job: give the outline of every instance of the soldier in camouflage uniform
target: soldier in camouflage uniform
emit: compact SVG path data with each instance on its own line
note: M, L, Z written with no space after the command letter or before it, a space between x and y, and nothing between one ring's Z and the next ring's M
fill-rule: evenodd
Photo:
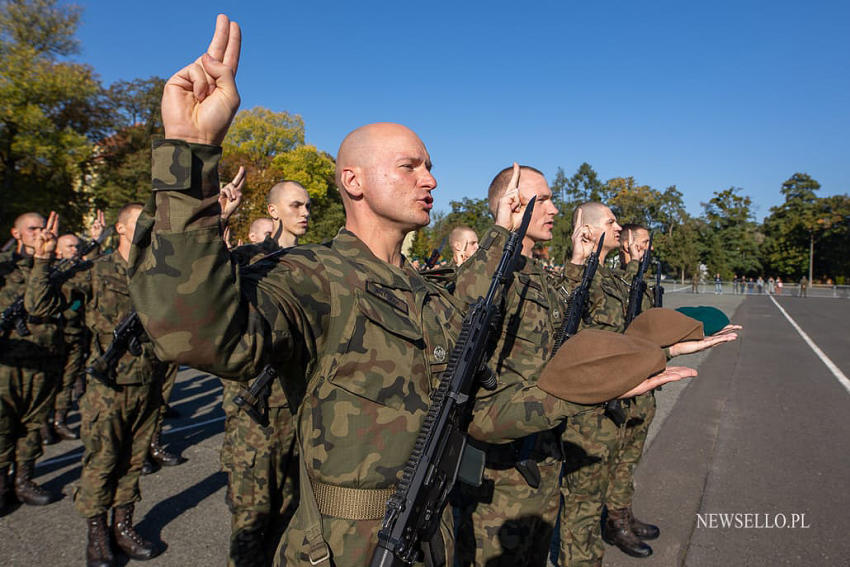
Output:
M80 271L87 268L80 266L72 277L62 285L61 289L65 300L63 315L64 358L62 368L61 380L58 380L52 403L53 413L52 423L47 423L59 437L66 440L79 439L79 434L68 427L67 417L71 407L73 387L83 373L87 346L86 342L87 334L84 323L84 310L85 296L81 285L87 277ZM59 237L57 245L57 259L73 261L77 258L80 241L75 234L66 234Z
M454 266L459 266L470 257L478 250L479 244L478 236L473 229L465 225L461 225L454 228L449 235L448 242L453 254L453 260Z
M487 453L484 490L464 486L459 487L462 504L458 534L458 554L462 562L478 565L544 566L559 507L559 477L562 459L558 431L549 430L502 445L475 443ZM552 222L558 211L551 201L552 194L542 173L528 166L521 166L521 185L524 202L536 194L537 200L523 244L523 260L505 300L505 312L499 340L490 363L499 376L501 385L533 383L535 373L551 357L555 331L561 326L567 294L559 291L552 285L542 263L533 259L531 251L536 243L551 240ZM493 227L481 242L481 252L474 255L459 269L455 295L468 303L485 294L487 281L473 275L477 272L492 273L496 268L507 233L499 227ZM498 204L507 191L514 190L520 180L519 172L512 178L513 168L506 168L493 178L488 194L491 212L495 217ZM483 397L478 406L480 411L490 401Z
M221 453L222 468L228 475L227 502L232 514L230 547L228 565L237 567L271 565L281 536L297 505L297 452L295 448L295 427L292 410L280 381L273 379L266 404L269 422L266 428L253 421L247 412L238 410L232 399L250 385L223 379L223 407L226 415L225 432ZM242 269L251 269L252 264L262 261L268 255L297 245L299 237L306 233L310 210L310 199L306 190L295 181L285 181L272 186L267 197L269 213L274 220L271 236L259 243L238 247L232 251L233 258ZM284 364L277 372L284 376L288 365Z
M106 515L113 508L112 533L117 546L133 559L151 559L162 550L139 535L133 527L134 504L141 499L139 482L142 466L154 433L161 400L161 383L167 366L155 358L149 339L141 336L142 355L136 357L126 351L115 367L115 383L107 385L89 375L86 391L80 401L84 451L80 483L74 494L74 503L80 515L86 518L88 528L87 565L91 567L107 567L115 564ZM113 339L112 332L133 309L128 292L127 259L141 205L131 204L122 208L115 226L120 241L116 251L95 261L90 272L87 292L86 323L92 334L90 364L103 355Z
M565 473L561 488L563 503L560 521L560 565L600 565L604 552L600 524L604 501L611 475L611 467L626 436L632 434L627 429L628 418L619 426L607 415L605 404L599 404L587 411L567 419L563 436L565 455ZM565 268L564 276L573 286L580 282L584 270L583 265L603 233L605 238L598 269L591 286L589 300L581 328L594 328L620 333L624 331L631 279L637 271L637 263L631 263L626 272L617 273L604 265L605 256L620 245L621 228L611 210L600 203L590 202L578 206L573 215L573 248L571 261ZM637 526L643 524L632 517L626 518L609 509L609 519L620 532L620 548L637 557L647 557L652 550L624 525ZM702 340L678 343L665 349L667 358L700 351L738 337L730 335L723 337L713 337ZM642 412L647 405L642 401L640 407ZM637 247L632 255L638 256Z
M300 503L280 543L275 564L363 565L371 558L387 498L393 493L411 451L461 321L461 305L442 288L426 281L400 253L405 233L428 224L436 182L430 172L430 156L415 133L398 124L374 124L355 130L343 140L337 157L336 179L346 211L346 227L328 244L300 246L251 270L236 271L221 236L218 171L221 144L239 103L234 77L241 43L239 27L220 14L209 52L171 78L163 91L163 119L167 139L153 145L153 195L139 221L130 267L131 293L142 320L163 359L179 361L227 377L248 381L267 363L292 362L292 377L304 392L295 421L299 445ZM469 433L490 441L508 440L549 427L574 411L574 405L533 387L505 389L503 406L474 416ZM441 528L428 547L433 565L452 563L450 512L444 511ZM656 383L636 374L616 384L616 390L642 389ZM213 88L192 89L207 76Z
M16 218L11 234L17 242L16 249L0 256L0 310L4 310L23 294L26 313L24 323L30 334L21 334L21 330L15 327L0 331L0 514L7 512L11 500L9 479L10 467L15 466L14 489L18 500L29 505L46 505L54 499L49 493L33 481L35 461L42 453L40 430L46 419L50 406L56 362L62 351L62 342L59 318L62 307L62 295L47 279L55 245L59 218L52 212L46 225L43 217L36 213L26 213Z
M609 465L609 480L604 500L606 509L605 520L602 529L602 537L607 543L618 546L627 553L635 547L635 538L642 540L656 539L661 533L658 527L636 519L632 511L632 499L634 492L634 472L641 458L648 431L656 410L654 390L633 398L625 408L627 421L622 436ZM649 231L641 225L627 224L622 227L619 252L620 266L619 275L631 286L641 260L649 247ZM653 295L647 290L642 299L641 312L653 307ZM649 273L644 279L649 280Z

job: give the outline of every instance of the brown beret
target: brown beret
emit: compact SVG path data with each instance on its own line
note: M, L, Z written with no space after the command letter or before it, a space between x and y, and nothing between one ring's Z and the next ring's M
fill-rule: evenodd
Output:
M638 337L649 341L662 348L666 348L679 342L691 340L699 340L704 339L703 324L699 321L672 309L662 308L652 308L640 314L634 319L625 332L626 336Z
M666 359L663 350L653 343L640 338L594 329L585 329L564 343L555 356L543 368L537 383L540 389L558 398L581 404L596 404L619 397L641 383L645 379L665 369Z

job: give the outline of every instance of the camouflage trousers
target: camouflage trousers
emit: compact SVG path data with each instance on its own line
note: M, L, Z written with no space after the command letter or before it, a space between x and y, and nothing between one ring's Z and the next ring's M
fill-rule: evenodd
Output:
M86 392L80 400L81 434L84 450L80 482L74 494L74 503L81 516L88 518L107 511L112 507L129 504L140 500L139 480L142 468L154 430L161 400L160 385L158 381L146 384L123 385L113 389L94 379L89 379Z
M650 392L635 398L627 410L628 420L620 443L609 465L609 478L608 487L605 498L605 503L608 509L621 509L631 506L634 492L634 472L641 458L646 440L649 427L655 415L656 405L654 393Z
M161 397L158 414L157 413L155 432L157 433L161 430L167 409L167 404L169 403L177 377L179 365L175 364L168 364L162 363L161 369L165 369L161 385L158 389L158 392Z
M566 460L561 488L563 502L560 518L560 544L559 563L560 567L601 565L604 549L604 543L601 538L601 517L604 498L607 492L610 475L609 464L621 445L626 429L625 425L618 428L605 414L602 407L598 406L589 411L571 417L567 420L563 436Z
M40 428L46 420L55 388L55 373L56 361L54 357L44 360L25 360L14 366L14 361L7 360L0 364L0 469L6 469L15 463L20 464L34 461L43 454L41 442Z
M56 381L56 388L54 391L53 401L51 405L57 412L66 412L71 409L73 388L76 381L84 372L86 355L85 348L81 338L75 337L67 337L65 344L65 351L61 379Z
M271 565L281 536L293 514L298 501L298 468L294 419L288 407L274 407L269 409L269 425L266 429L256 423L243 411L238 411L232 399L241 389L240 385L224 381L223 405L226 413L225 433L221 451L221 464L228 477L227 502L232 515L230 548L228 566L258 566ZM261 541L262 549L256 549Z
M523 476L512 464L516 457L502 464L485 468L485 481L480 489L461 484L457 485L458 504L455 514L457 521L457 554L461 565L474 565L478 567L520 567L524 566L545 567L553 530L557 518L560 499L559 482L561 463L559 458L548 457L537 461L540 478L539 488L532 488ZM512 443L496 450L497 453L514 450ZM553 434L547 432L540 435L551 435L557 441Z

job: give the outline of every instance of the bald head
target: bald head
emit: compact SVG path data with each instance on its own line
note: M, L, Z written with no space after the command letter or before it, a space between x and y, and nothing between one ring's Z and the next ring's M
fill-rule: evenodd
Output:
M267 197L267 204L282 204L293 199L298 199L306 204L310 202L309 196L305 188L298 182L289 180L285 180L273 186L269 191Z
M264 241L266 237L271 235L274 230L274 223L272 219L266 217L262 217L253 221L250 227L248 237L250 242L255 243Z
M391 149L400 142L407 141L413 141L424 148L424 144L414 132L405 126L396 123L383 122L366 125L356 129L348 134L343 140L339 148L336 161L336 183L338 187L343 187L343 171L355 167L368 167L373 166L380 153Z
M137 218L139 213L142 211L143 207L142 203L129 203L121 208L118 213L117 220L116 222L126 225L130 222L131 217L135 216Z
M472 228L462 225L453 229L449 234L448 241L452 249L455 263L459 266L475 252L478 248L478 236Z
M57 239L56 256L61 259L72 259L76 257L78 253L80 240L76 235L68 233L61 236Z
M582 223L592 225L598 224L607 214L610 210L608 207L601 203L597 202L586 202L576 207L577 208L573 211L572 220L573 225L575 226L579 211L581 211L582 219Z
M310 214L311 201L309 195L302 185L294 181L287 180L279 183L272 187L267 195L268 205L267 210L275 225L274 232L280 246L288 247L297 244L298 237L306 233Z
M10 232L12 236L17 242L17 253L29 256L33 255L35 248L37 237L41 231L45 226L45 220L43 216L35 212L29 212L21 215L16 218Z

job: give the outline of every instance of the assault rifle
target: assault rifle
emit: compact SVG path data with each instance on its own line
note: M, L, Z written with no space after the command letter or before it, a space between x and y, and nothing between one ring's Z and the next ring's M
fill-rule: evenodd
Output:
M625 327L627 328L635 317L641 313L643 297L646 291L647 285L644 279L651 260L652 240L652 235L650 232L648 247L645 251L637 272L630 285L629 298L625 320Z
M627 328L637 315L641 314L643 297L647 287L645 280L645 274L651 260L652 240L652 233L650 233L648 247L645 251L637 272L632 281L630 286L629 297L625 320L625 328ZM605 405L605 415L610 419L619 427L623 425L627 420L627 416L622 402L618 399L608 401Z
M115 388L116 384L114 379L117 363L127 351L134 356L140 356L142 352L141 338L144 331L137 313L134 309L122 319L113 331L113 339L103 354L85 369L85 373L107 386Z
M63 259L52 269L48 277L50 285L59 287L81 270L87 268L91 265L91 261L80 261L81 257L89 253L102 243L112 232L114 228L110 227L96 240L90 241L79 252L77 257ZM27 324L28 315L24 306L24 294L20 294L0 315L0 333L4 334L14 328L20 336L24 337L31 334Z
M429 269L433 268L439 261L443 250L447 243L449 237L444 237L444 238L438 248L434 249L428 259L426 260L424 268Z
M278 374L272 365L268 364L263 369L259 376L258 375L249 389L239 393L234 398L234 402L237 407L246 411L251 419L261 426L266 427L269 425L268 407L268 400L271 393L271 382L276 379Z
M590 286L597 270L605 236L604 232L600 237L596 250L591 253L586 263L581 282L573 292L561 326L556 332L554 344L550 359L554 357L560 347L572 336L578 332L578 328L581 322L589 295ZM524 437L515 468L532 488L538 488L541 479L537 463L531 456L538 440L538 433Z
M500 303L515 271L535 201L533 196L528 203L520 227L510 235L485 297L473 303L463 322L460 334L450 356L448 365L431 397L431 402L396 491L388 500L384 519L378 535L378 544L371 561L371 567L396 567L422 560L424 552L439 527L441 516L464 460L464 469L475 469L474 473L461 475L465 480L480 483L484 464L484 453L467 445L466 423L473 401L477 382L490 391L496 387L496 377L486 366L495 321L500 315ZM478 459L472 467L467 459Z

